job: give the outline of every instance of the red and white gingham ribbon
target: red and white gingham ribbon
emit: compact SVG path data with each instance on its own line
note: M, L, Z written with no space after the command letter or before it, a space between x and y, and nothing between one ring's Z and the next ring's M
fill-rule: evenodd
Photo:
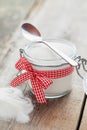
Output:
M11 85L11 86L15 87L27 80L30 80L32 85L33 90L37 101L39 103L46 103L46 97L45 99L44 89L47 89L49 85L53 83L53 81L51 79L61 78L66 76L72 73L74 69L74 67L72 66L67 67L62 69L56 70L52 70L46 71L48 70L43 71L45 70L40 71L33 68L31 64L26 58L22 57L18 60L18 61L15 66L17 69L23 71L21 70L25 70L25 72L19 75L15 78L12 80Z

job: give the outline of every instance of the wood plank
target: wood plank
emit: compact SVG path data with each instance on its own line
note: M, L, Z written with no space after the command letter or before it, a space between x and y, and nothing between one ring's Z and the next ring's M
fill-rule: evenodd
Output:
M9 130L7 129L9 125L11 122L7 122L3 121L0 120L0 130Z
M8 42L11 38L13 34L16 30L23 19L26 17L27 13L29 13L31 9L35 2L35 0L26 0L26 2L24 1L19 0L17 1L12 0L4 1L6 0L1 0L0 3L0 31L1 29L0 34L0 61L2 58L6 53L6 51L9 45L9 42Z
M80 129L78 130L87 130L87 101L86 99L85 109L84 109L82 121L80 125Z
M75 130L77 125L80 112L82 103L83 102L84 94L81 80L75 72L73 76L72 92L68 95L62 98L58 99L50 100L47 105L43 104L44 105L38 105L36 104L33 112L31 115L31 119L30 123L26 124L21 124L14 122L9 123L8 128L9 130L10 128L13 130L47 130ZM29 21L36 25L41 31L44 38L49 38L53 39L58 38L65 37L65 39L69 39L72 43L74 40L74 43L77 47L78 48L78 52L84 56L86 56L86 53L87 47L85 43L84 44L79 41L79 37L77 37L74 35L68 34L68 27L69 21L66 21L66 20L65 16L69 18L66 19L68 20L74 16L71 16L72 12L69 15L68 13L74 6L70 0L70 2L68 1L71 6L71 8L67 9L67 5L65 1L64 3L65 0L61 0L60 2L57 0L54 1L56 2L51 3L50 0L47 0L38 13L35 18L35 16L31 14L28 19L24 20L27 21ZM27 44L29 44L29 42L22 37L20 33L20 28L17 33L16 32L11 42L14 43L10 48L7 54L4 59L0 65L1 65L0 74L1 72L0 83L2 86L3 87L7 86L13 77L17 72L14 67L14 65L19 56L18 50L20 49L18 48L22 48ZM63 12L62 11L64 7L64 13L66 13L62 16ZM64 26L64 21L67 24L65 25ZM61 16L63 17L61 19L60 15ZM65 34L64 32L66 32L66 36ZM79 47L79 43L80 43L80 46ZM75 15L78 16L78 14ZM75 31L77 30L72 30ZM53 31L54 29L54 33Z
M0 44L1 46L1 41L7 41L12 35L12 34L16 29L19 25L21 21L25 18L26 14L30 12L28 11L30 11L33 4L34 4L35 0L26 0L26 2L24 1L18 0L20 1L7 0L9 1L1 0L0 3L0 27L2 31L0 34L0 40L1 38Z

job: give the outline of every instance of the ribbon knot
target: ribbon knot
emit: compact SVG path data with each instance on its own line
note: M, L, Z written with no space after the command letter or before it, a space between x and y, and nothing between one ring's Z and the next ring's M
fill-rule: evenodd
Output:
M34 92L34 94L38 103L46 103L45 95L44 93L44 89L48 89L47 88L51 83L52 85L52 80L45 76L45 73L40 73L42 72L38 71L32 67L31 63L26 59L23 57L22 56L16 64L15 67L19 70L23 72L23 73L17 76L17 77L12 80L11 85L11 86L15 87L24 82L27 80L30 80L31 82L32 88Z
M73 66L68 66L68 67L56 70L44 70L40 71L34 68L33 67L31 64L26 58L22 57L18 60L18 61L15 66L19 71L22 71L22 74L18 75L17 77L12 80L11 85L11 86L15 87L24 82L27 80L30 80L31 81L31 85L35 96L38 103L46 103L46 97L45 99L44 89L46 89L54 82L50 79L53 79L62 78L69 75L73 72L74 68Z

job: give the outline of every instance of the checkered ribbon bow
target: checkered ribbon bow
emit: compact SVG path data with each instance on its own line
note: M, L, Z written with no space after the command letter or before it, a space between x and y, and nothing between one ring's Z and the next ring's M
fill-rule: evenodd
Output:
M45 95L44 93L44 89L46 89L54 82L50 79L54 79L64 77L72 73L74 68L73 66L70 66L66 68L58 70L41 71L37 70L34 68L33 68L31 64L26 58L22 57L18 60L18 61L15 66L19 71L23 71L24 69L24 72L16 77L16 78L13 79L11 83L11 86L15 87L24 82L27 80L30 80L31 82L32 87L34 92L34 94L38 103L46 103Z

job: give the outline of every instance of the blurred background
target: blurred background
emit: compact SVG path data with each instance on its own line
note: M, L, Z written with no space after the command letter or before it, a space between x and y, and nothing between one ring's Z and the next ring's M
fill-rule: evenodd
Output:
M87 0L6 0L0 0L0 58L1 56L5 52L4 49L5 47L6 49L9 43L8 41L10 40L13 34L17 29L17 28L20 24L22 22L27 19L28 22L30 22L36 26L40 31L44 39L45 38L50 39L54 39L61 38L69 40L75 43L81 52L82 52L82 47L78 46L82 44L86 49L87 43ZM30 19L30 15L34 10L34 9L38 4L40 8L39 8L37 13L35 12L33 16L33 20Z
M14 31L20 23L25 17L26 12L28 12L31 8L35 1L36 0L6 0L8 1L4 0L0 0L0 49L2 45L3 42L3 45L5 41L9 40L9 38Z
M19 26L20 22L24 19L31 9L33 5L37 0L0 0L0 55L2 55L2 51L3 51L10 38L15 31L18 26Z

